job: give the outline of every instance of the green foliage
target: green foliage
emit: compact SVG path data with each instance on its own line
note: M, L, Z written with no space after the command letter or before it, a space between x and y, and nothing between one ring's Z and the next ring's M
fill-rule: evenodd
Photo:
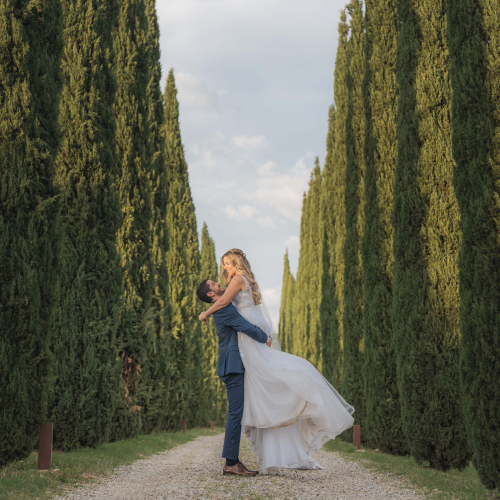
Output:
M167 178L169 189L167 224L169 236L169 248L167 256L167 264L169 279L169 294L172 307L169 327L171 347L172 378L169 411L169 423L172 428L178 428L182 418L186 418L190 426L202 422L201 397L202 385L198 383L202 373L202 346L201 323L197 320L202 308L195 294L200 280L200 260L194 208L189 185L188 172L182 144L179 123L179 108L173 70L170 70L167 80L165 95L165 155L167 159Z
M161 72L159 39L160 35L154 0L145 0L145 10L148 24L147 47L149 79L146 93L149 131L148 144L151 156L150 171L150 180L152 217L150 221L151 248L154 265L154 284L151 304L153 329L153 342L148 342L147 363L142 368L142 377L148 379L148 402L142 412L142 433L165 429L167 425L170 378L168 325L170 308L168 296L168 276L166 258L168 247L168 233L166 223L168 207L168 189L166 163L164 153L164 104L161 89Z
M280 307L279 336L282 351L292 353L293 351L293 318L292 311L295 288L295 279L290 270L288 255L288 249L284 258L284 267L282 291L282 299Z
M366 402L366 419L364 429L368 445L385 452L403 454L408 451L402 428L396 376L396 362L394 348L392 325L393 253L393 228L390 220L393 202L394 175L397 156L396 127L397 107L396 58L398 28L397 21L396 0L366 0L366 54L363 88L366 126L364 144L365 174L365 224L361 247L363 264L364 369Z
M108 8L91 0L64 1L63 8L65 42L62 61L63 87L59 113L62 140L56 160L57 181L61 192L61 222L63 238L60 304L57 313L57 326L52 345L55 386L50 408L50 421L54 423L54 445L56 449L69 450L82 446L96 446L108 439L120 376L120 366L116 360L115 338L118 325L117 313L122 292L122 281L116 244L116 233L121 221L121 212L116 185L117 163L113 148L115 137L113 106L115 91L110 59L112 18L116 14Z
M291 343L293 347L292 353L300 356L308 360L316 366L320 368L321 360L321 345L318 302L320 298L320 275L321 271L319 245L321 244L319 231L320 219L320 207L322 178L318 159L316 159L315 166L311 174L308 193L304 195L301 223L300 244L300 252L296 286L293 302L292 312L293 338Z
M461 360L461 379L465 417L469 441L474 452L473 461L483 484L489 489L500 488L500 456L498 452L500 440L500 386L500 366L496 360L500 354L500 244L498 236L500 224L500 102L499 98L500 46L500 19L497 2L493 0L459 0L448 4L448 35L452 64L451 78L453 86L452 112L453 140L453 157L456 163L454 185L461 214L462 243L459 264L460 288L460 327L462 343Z
M57 117L61 86L62 13L59 0L0 2L0 288L0 402L2 409L0 420L0 465L29 455L37 440L40 422L47 417L48 393L53 382L50 370L50 342L54 329L54 312L57 301L60 263L59 194L54 185L54 160L60 140Z
M396 169L393 212L394 248L393 324L397 363L397 375L404 431L412 454L419 463L427 459L433 469L464 468L469 462L470 454L466 438L461 396L458 382L459 328L458 255L461 239L458 226L459 214L453 186L453 164L451 148L451 92L448 51L445 37L446 21L442 0L400 0L398 7L400 26L397 61L397 77L399 88L399 99L397 125L398 155Z
M308 193L309 231L308 256L307 271L306 275L308 279L307 294L307 305L308 329L309 335L307 343L305 347L306 357L318 370L322 371L322 358L320 312L322 273L323 270L322 259L323 236L320 228L321 222L322 176L318 158L316 158Z
M292 339L289 341L290 347L288 351L292 354L304 357L303 350L303 343L306 330L305 306L307 299L307 291L305 287L306 277L306 270L307 262L306 258L308 238L308 215L307 210L308 206L306 192L303 196L300 230L300 249L295 291L292 307L292 324L294 325Z
M348 26L346 20L345 9L341 14L339 26L339 36L335 67L334 79L335 115L335 137L333 177L333 190L332 194L334 203L333 209L334 219L333 264L335 308L335 320L332 326L332 338L337 339L333 344L333 365L332 383L339 390L341 385L343 368L344 334L344 277L345 269L344 250L346 230L345 223L346 218L345 203L346 175L346 131L348 92L346 79L347 69L347 48Z
M335 107L331 106L329 112L329 126L327 138L327 153L323 173L323 179L321 197L321 220L320 225L321 249L321 292L319 300L319 306L321 333L322 365L322 373L332 384L336 384L337 362L337 354L340 348L338 334L338 326L336 322L336 310L338 306L335 293L335 223L334 198L333 194L335 190L334 180L335 166Z
M353 0L347 7L351 18L350 25L351 35L347 45L348 61L347 81L348 97L345 141L346 147L345 206L346 213L344 254L345 264L344 287L344 299L345 303L343 316L344 330L343 352L344 356L341 392L343 396L355 409L355 424L365 425L365 397L362 371L364 370L363 292L363 271L361 255L361 241L364 229L364 180L365 168L363 154L365 123L363 104L362 86L364 73L365 48L364 19L360 0Z
M147 406L150 395L148 384L151 375L147 363L147 356L151 352L153 341L154 312L152 302L155 271L152 249L151 221L153 216L150 178L152 157L149 128L147 91L150 78L148 53L149 47L148 19L144 0L118 0L119 14L113 34L114 65L117 88L114 110L116 125L116 143L119 168L119 191L123 220L117 234L117 245L121 260L124 290L120 312L120 326L117 341L119 355L122 359L122 385L119 391L118 402L115 412L113 434L114 439L131 436L141 429L141 411Z
M205 422L215 421L218 424L222 424L227 414L227 400L225 392L225 387L217 375L218 343L218 334L213 321L209 320L207 324L202 324L203 352L203 401L202 405L203 409ZM217 282L219 274L215 251L215 245L209 233L205 222L202 229L201 242L201 263L200 280L208 279ZM221 415L218 410L223 412Z

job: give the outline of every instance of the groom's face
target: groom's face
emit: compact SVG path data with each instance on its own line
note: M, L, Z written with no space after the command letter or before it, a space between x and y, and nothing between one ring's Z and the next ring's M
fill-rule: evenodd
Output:
M207 284L208 284L210 288L210 292L207 293L208 296L211 297L214 302L223 295L224 291L221 287L220 283L209 280L207 280Z

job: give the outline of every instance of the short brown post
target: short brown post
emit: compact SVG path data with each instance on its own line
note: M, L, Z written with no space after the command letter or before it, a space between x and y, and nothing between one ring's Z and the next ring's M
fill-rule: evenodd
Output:
M353 443L354 447L358 450L360 450L361 446L360 433L360 425L354 425L353 428Z
M185 434L186 430L186 419L182 419L181 421L181 425L182 433Z
M211 421L211 430L214 431L214 421Z
M40 426L39 444L38 461L38 470L49 470L51 466L52 453L53 433L53 423L41 423Z

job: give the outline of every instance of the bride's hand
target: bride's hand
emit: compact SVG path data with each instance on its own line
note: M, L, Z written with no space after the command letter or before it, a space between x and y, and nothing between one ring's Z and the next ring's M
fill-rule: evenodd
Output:
M269 335L268 340L266 344L268 347L271 347L272 341L272 339Z
M206 324L207 320L208 320L209 316L206 312L206 310L199 315L199 320Z

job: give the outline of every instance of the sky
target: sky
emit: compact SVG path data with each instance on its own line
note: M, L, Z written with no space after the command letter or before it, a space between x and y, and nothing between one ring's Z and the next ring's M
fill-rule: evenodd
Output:
M157 12L159 17L161 58L164 85L169 69L173 67L178 91L181 131L188 167L199 233L205 221L214 241L218 260L229 248L240 248L246 253L276 326L279 315L284 256L288 248L292 272L295 276L298 264L301 206L316 156L324 163L329 106L333 103L333 74L341 9L347 0L157 0Z

